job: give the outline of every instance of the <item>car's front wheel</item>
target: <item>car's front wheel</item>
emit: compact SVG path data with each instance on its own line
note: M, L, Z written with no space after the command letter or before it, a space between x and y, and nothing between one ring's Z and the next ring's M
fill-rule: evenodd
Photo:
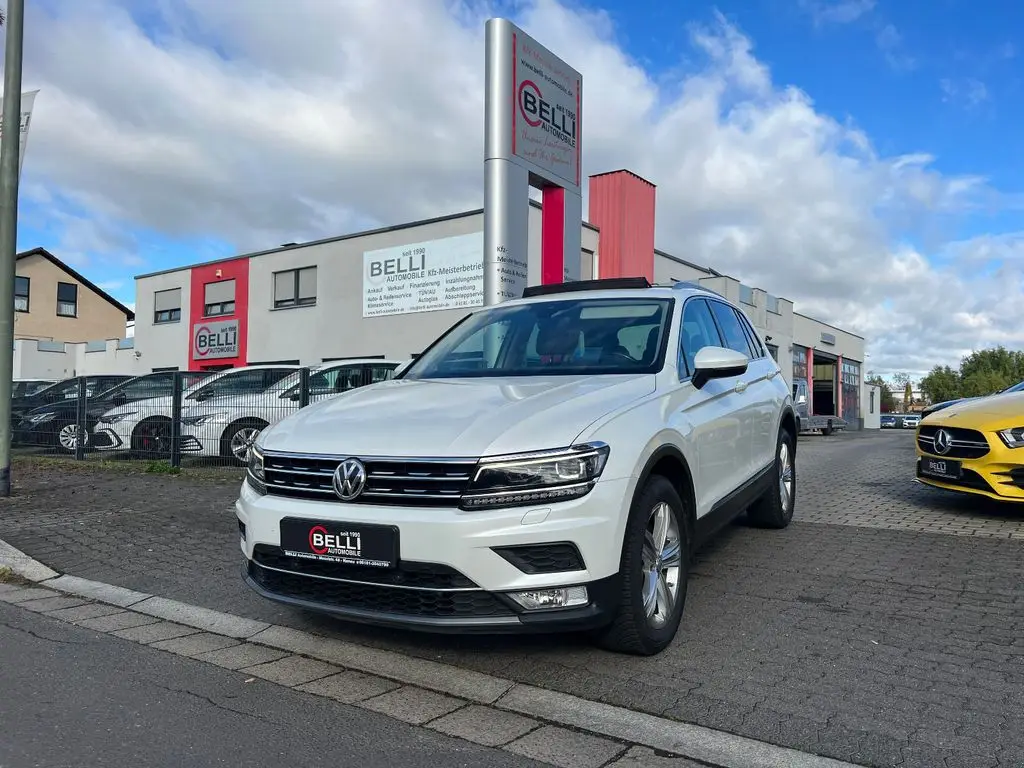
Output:
M678 630L686 597L690 551L686 525L685 503L674 487L666 478L656 475L649 479L641 492L634 501L626 527L620 571L620 591L616 614L611 624L602 633L598 641L608 650L639 655L652 655L661 652L672 642Z

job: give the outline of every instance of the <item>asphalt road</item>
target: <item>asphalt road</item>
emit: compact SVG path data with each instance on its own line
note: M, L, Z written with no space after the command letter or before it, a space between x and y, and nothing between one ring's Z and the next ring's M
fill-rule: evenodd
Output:
M543 764L418 728L384 716L292 690L259 679L247 684L244 674L173 655L0 603L0 765L4 768L80 768L86 766L117 768L204 766L355 766L362 768L422 768L426 766L463 766L475 768L545 768Z

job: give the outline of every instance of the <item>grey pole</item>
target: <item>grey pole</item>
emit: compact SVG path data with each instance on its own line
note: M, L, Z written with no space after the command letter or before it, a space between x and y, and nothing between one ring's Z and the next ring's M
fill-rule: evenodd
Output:
M0 496L6 497L11 495L12 394L14 330L14 286L16 267L22 77L24 22L24 0L8 0L7 5L2 131L3 140L0 144Z

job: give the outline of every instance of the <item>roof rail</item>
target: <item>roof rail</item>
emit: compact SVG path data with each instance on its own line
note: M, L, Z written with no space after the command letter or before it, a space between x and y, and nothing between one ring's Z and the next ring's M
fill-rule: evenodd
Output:
M724 297L724 295L708 287L692 281L676 281L671 288L675 289L684 289L697 290Z
M567 282L542 285L528 286L523 291L522 298L528 298L547 295L573 292L597 290L642 289L647 289L652 287L646 277L620 277Z

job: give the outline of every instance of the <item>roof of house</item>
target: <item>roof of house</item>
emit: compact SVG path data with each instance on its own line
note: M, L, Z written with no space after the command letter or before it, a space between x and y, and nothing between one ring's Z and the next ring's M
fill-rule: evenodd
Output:
M44 248L38 247L17 254L17 261L33 256L40 256L46 259L84 286L114 306L125 314L127 320L135 320L134 312L65 263Z

